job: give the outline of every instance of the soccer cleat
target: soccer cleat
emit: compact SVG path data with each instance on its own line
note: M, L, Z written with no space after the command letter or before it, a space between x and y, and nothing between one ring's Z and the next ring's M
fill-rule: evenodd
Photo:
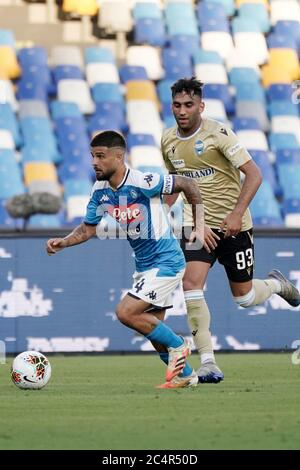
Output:
M292 306L295 307L299 306L300 302L300 294L297 288L278 270L274 269L268 275L269 278L278 280L281 284L282 288L282 291L276 295L281 296L284 300Z
M176 376L170 381L168 381L160 385L156 386L156 388L163 389L185 388L187 388L197 386L198 382L198 377L195 371L190 375L185 377L177 376Z
M224 375L222 372L216 364L211 362L212 363L206 363L202 365L201 366L198 370L197 372L198 378L200 383L218 383L224 379Z
M166 381L169 382L182 371L185 365L187 358L191 351L191 347L188 341L185 339L182 345L176 348L171 348L173 347L168 348L169 356L169 360L166 372Z

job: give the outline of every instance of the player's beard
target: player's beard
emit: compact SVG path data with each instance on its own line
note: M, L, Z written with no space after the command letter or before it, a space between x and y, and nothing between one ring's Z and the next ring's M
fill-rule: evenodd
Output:
M96 177L97 181L108 181L114 173L114 172L112 169L111 171L101 172L101 174L97 174L96 172Z

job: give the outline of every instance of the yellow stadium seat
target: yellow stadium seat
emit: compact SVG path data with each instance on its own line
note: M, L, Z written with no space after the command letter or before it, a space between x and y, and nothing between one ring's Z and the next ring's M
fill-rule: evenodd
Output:
M0 46L0 74L1 78L6 79L13 79L18 78L21 74L21 70L17 61L16 55L14 49L9 46Z
M247 4L251 3L262 4L264 5L266 9L269 9L269 1L267 0L236 0L236 7L238 8L243 4Z
M24 165L24 179L26 186L30 185L34 181L50 181L57 182L57 175L55 166L51 163L45 162L29 162Z
M155 86L152 81L146 80L131 80L126 83L126 100L148 100L153 101L159 108L159 101L157 95Z
M98 0L63 0L63 4L62 8L64 12L69 13L77 13L78 15L85 16L94 16L97 12L99 8L97 1Z
M283 69L268 65L266 65L262 67L262 82L264 87L266 88L273 84L289 84L293 81L289 72Z
M290 73L291 79L294 80L298 79L300 76L300 72L298 56L294 49L282 48L273 48L269 50L269 65L272 67L282 69Z

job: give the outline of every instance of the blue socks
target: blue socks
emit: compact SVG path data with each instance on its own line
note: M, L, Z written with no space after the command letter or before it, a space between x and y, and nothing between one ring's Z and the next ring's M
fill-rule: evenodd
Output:
M172 331L172 329L167 326L167 325L160 321L159 322L155 328L147 335L144 336L151 341L155 341L167 347L177 348L183 344L183 339Z

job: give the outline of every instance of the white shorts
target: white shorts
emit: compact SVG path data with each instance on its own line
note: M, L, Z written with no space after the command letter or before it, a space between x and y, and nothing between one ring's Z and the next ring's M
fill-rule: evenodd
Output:
M179 272L173 277L162 277L156 276L160 268L154 268L150 270L142 272L135 272L133 275L134 282L132 287L128 294L134 297L142 300L160 308L171 308L173 305L172 299L173 297L173 293L182 280L185 270L185 269Z

